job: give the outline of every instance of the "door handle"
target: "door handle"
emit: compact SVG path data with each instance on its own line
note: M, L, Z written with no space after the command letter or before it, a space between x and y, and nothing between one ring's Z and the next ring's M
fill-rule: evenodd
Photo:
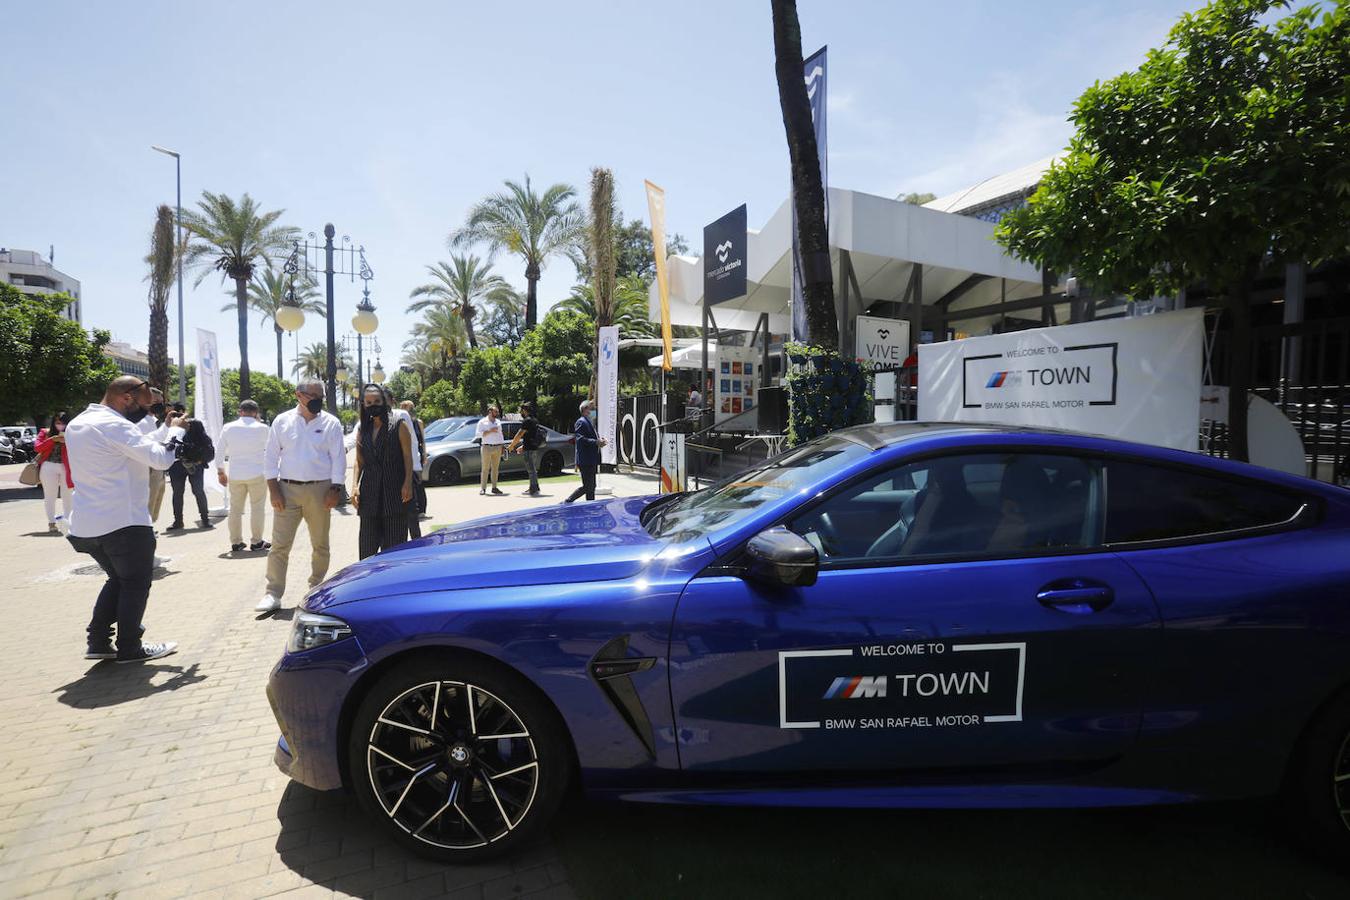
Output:
M1041 605L1072 614L1087 614L1100 611L1108 607L1114 600L1114 591L1107 585L1083 579L1071 579L1049 583L1037 593L1036 598Z

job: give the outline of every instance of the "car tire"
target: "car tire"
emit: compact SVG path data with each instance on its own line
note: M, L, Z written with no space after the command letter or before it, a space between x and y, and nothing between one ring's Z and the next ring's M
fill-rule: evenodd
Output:
M457 460L450 457L443 457L433 462L430 473L430 480L432 484L441 485L453 484L461 478L461 471Z
M1306 731L1293 758L1285 792L1286 807L1295 828L1341 866L1350 867L1350 688L1343 691L1322 710Z
M533 686L513 672L474 658L452 657L442 660L418 660L396 667L379 679L363 699L353 721L347 751L354 790L361 806L392 839L416 853L444 862L473 862L506 853L537 836L556 812L570 780L573 756L560 718Z
M541 461L539 467L539 474L544 477L548 477L555 476L561 473L564 461L561 453L555 450L546 452Z

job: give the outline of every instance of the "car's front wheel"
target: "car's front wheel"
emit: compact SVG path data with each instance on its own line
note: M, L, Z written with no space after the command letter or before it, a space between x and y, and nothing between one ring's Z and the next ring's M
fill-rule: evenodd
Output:
M359 802L393 838L413 850L444 861L467 862L503 853L531 838L556 811L570 775L571 755L558 717L529 685L516 675L473 659L451 659L444 662L417 661L395 668L381 678L364 699L355 717L348 747L350 770Z
M1350 811L1350 690L1345 690L1327 706L1307 730L1295 757L1287 788L1291 809L1312 839L1343 865L1350 866Z
M454 458L446 456L435 460L432 464L430 474L431 483L439 485L452 484L458 481L461 476L461 470L458 462Z
M562 454L555 450L550 450L545 453L541 460L539 467L539 474L544 477L556 476L562 472L564 462Z

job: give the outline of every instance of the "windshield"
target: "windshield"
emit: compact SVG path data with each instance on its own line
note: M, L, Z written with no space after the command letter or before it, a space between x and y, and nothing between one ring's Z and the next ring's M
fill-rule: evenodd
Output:
M657 502L643 523L652 537L686 540L734 523L750 514L764 503L781 499L819 482L841 468L867 455L870 451L865 446L834 436L828 435L806 443L770 460L760 467L745 470L702 490L681 495L665 503Z
M470 441L475 437L477 421L471 421L464 424L446 436L445 440L450 441Z
M462 419L452 417L437 420L425 428L425 435L429 437L436 436L446 433L461 423Z

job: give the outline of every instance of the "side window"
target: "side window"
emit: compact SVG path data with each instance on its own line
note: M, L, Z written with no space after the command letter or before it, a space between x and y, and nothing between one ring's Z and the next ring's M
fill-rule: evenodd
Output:
M1098 464L1074 457L1026 453L995 453L940 457L899 466L845 489L789 523L789 527L815 545L823 560L902 560L923 558L1014 556L1099 546L1100 498Z
M1125 461L1108 461L1106 465L1106 520L1105 539L1109 545L1214 535L1284 523L1296 516L1306 503L1303 499L1255 482L1219 478L1193 471Z

